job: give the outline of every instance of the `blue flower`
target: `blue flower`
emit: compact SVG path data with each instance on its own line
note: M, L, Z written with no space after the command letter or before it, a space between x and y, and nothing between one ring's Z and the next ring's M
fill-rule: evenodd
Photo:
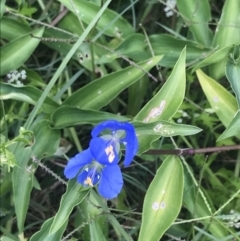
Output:
M90 149L87 149L78 154L74 157L70 159L64 171L64 175L69 179L71 179L78 175L77 179L79 183L86 187L92 187L98 184L98 190L99 194L105 198L110 199L115 198L120 192L122 188L123 184L123 180L121 170L117 164L118 160L116 157L110 165L104 165L104 163L98 162L92 155Z
M138 149L138 140L133 125L127 122L122 123L114 120L109 120L101 123L96 126L92 131L92 139L90 142L90 148L93 155L98 161L107 165L111 163L117 157L120 152L120 143L124 144L126 149L125 153L124 166L129 166L132 161L134 156L135 156ZM99 134L105 130L110 130L109 134L98 137Z
M64 175L68 178L71 179L78 175L77 179L79 183L86 187L88 186L92 187L98 185L98 193L105 198L110 199L115 198L121 191L123 184L123 180L121 171L118 165L120 153L121 144L125 145L126 149L124 163L127 167L132 161L138 149L138 142L133 125L129 123L121 123L114 120L110 120L98 124L92 131L92 139L89 148L76 155L76 156L70 159L64 171ZM105 130L111 130L108 134L99 136L100 133Z

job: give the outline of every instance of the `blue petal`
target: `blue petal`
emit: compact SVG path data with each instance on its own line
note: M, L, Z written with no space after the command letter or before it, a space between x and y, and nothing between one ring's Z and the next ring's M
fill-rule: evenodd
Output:
M115 131L119 129L122 129L122 123L115 120L107 120L109 121L105 121L100 123L96 126L95 127L92 131L92 133L91 131L92 137L97 137L102 131L106 129L110 129L111 131Z
M112 166L107 166L103 169L102 174L102 176L98 187L98 191L100 195L107 199L111 199L116 197L120 192L122 188L123 184L122 174L120 169L118 165L110 165Z
M96 169L97 168L85 168L80 174L78 177L78 182L84 186L86 187L87 186L92 186L96 185L99 181L101 177L101 173L97 172Z
M129 166L137 152L138 148L138 141L135 130L132 124L128 123L123 123L125 124L125 128L126 134L124 138L120 141L125 144L126 150L124 162L124 166Z
M104 165L110 165L118 163L119 159L118 153L116 151L114 143L111 141L105 140L99 137L95 137L97 138L93 138L90 142L90 148L92 155L93 156L95 160Z
M86 165L91 163L93 159L93 158L89 149L87 149L78 154L74 157L70 159L66 166L64 170L64 174L66 177L66 178L70 179L74 178L82 167Z

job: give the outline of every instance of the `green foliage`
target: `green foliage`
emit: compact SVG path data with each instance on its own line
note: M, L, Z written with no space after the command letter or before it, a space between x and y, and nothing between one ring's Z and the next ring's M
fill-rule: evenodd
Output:
M183 168L180 159L173 156L167 158L160 167L157 171L156 174L149 187L145 197L143 206L142 223L139 236L139 241L149 240L156 241L160 239L176 218L180 210L182 204L183 188Z
M1 43L0 82L0 142L0 194L1 240L9 241L68 240L101 241L110 240L128 241L189 240L199 241L222 240L240 240L239 224L240 196L240 149L239 145L240 131L240 49L240 35L239 0L214 1L204 0L177 0L175 4L170 6L168 1L125 1L76 0L40 1L17 0L0 2ZM87 148L93 126L108 119L130 122L134 125L139 143L139 149L133 163L127 168L122 168L124 186L118 197L107 202L96 193L94 188L86 189L74 179L66 183L63 172L69 158ZM163 156L160 152L162 148L174 153L175 149L187 149L189 156ZM213 154L203 155L213 150L208 147L215 147ZM146 152L153 149L158 154L150 154ZM222 148L226 149L225 153L218 153ZM198 154L193 155L193 148Z

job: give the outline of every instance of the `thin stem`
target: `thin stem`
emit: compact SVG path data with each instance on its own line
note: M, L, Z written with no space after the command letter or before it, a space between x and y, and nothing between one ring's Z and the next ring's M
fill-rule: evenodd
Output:
M151 149L144 153L146 155L191 155L204 153L217 152L227 151L234 150L240 150L240 145L230 145L228 146L210 147L206 148L192 149L194 148L180 149L175 149L171 150L163 149Z

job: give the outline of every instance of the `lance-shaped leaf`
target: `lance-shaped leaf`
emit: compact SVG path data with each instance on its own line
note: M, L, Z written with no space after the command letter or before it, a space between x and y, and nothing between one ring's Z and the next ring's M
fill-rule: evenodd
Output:
M167 137L180 135L182 136L193 135L198 133L203 130L195 126L180 124L164 121L159 121L150 123L146 123L134 121L132 123L134 126L138 137L142 136L155 135Z
M240 1L238 0L227 0L229 1L225 1L224 6L222 10L221 17L218 23L218 25L216 29L213 42L213 46L218 46L221 48L229 46L233 44L240 44L240 33L239 29L240 23L239 11L240 7ZM209 68L210 74L214 79L218 79L222 77L226 73L224 73L226 62L224 60L220 62L213 65Z
M232 89L235 94L238 103L238 107L240 110L240 45L234 47L233 53L230 54L230 57L226 65L226 76L231 85Z
M130 35L134 33L134 31L132 27L128 22L128 21L123 18L117 13L109 9L106 9L104 13L99 20L96 26L96 27L99 31L103 31L105 35L112 36L121 37L125 38ZM84 23L89 24L99 11L100 7L93 3L85 0L78 1L78 0L69 1L67 0L59 0L64 6L75 14L78 14L79 17Z
M150 53L147 53L145 49L146 48L146 44L145 37L143 34L133 34L129 36L115 49L114 48L114 53L109 53L104 55L99 59L98 63L107 63L111 62L117 58L120 58L121 56L122 55L132 59L135 61L142 61L151 57Z
M207 57L202 61L195 66L192 70L192 73L196 71L198 69L202 68L206 66L213 65L211 64L217 63L221 61L227 61L228 56L230 52L233 47L233 45L232 45L225 47L218 50L213 53Z
M76 106L80 108L89 109L93 109L97 110L106 105L125 89L142 77L148 71L159 62L162 56L157 56L138 64L139 67L133 66L128 67L124 69L105 76L90 83L72 94L69 98L64 101L64 105Z
M189 29L190 29L196 41L204 46L210 46L212 42L212 30L211 32L208 26L208 23L211 19L211 15L209 1L207 0L200 0L202 1L194 0L179 0L177 1L176 1L178 9L185 22L189 25Z
M174 67L174 66L180 55L185 46L187 46L186 59L186 63L190 65L194 63L196 60L200 60L199 61L203 58L207 56L211 53L211 50L207 48L204 48L200 46L196 43L192 41L179 39L167 34L154 34L149 37L149 40L151 44L153 51L155 55L165 55L159 63L159 65L166 67Z
M33 38L28 34L27 35L19 38L3 46L0 50L1 57L0 68L1 72L0 74L1 76L6 74L13 70L17 69L25 63L27 59L31 56L33 52L38 45L41 39ZM37 29L32 32L33 35L41 38L44 31L43 27L39 29Z
M32 86L18 86L10 84L2 83L1 82L0 95L0 99L6 100L7 99L13 99L29 103L35 105L37 101L38 101L42 94L42 91ZM59 106L57 102L53 101L50 97L47 97L44 102L42 106L42 110L47 113L50 114Z
M89 189L87 190L82 186L74 179L68 182L68 186L65 194L62 196L59 209L57 213L54 218L53 222L50 228L50 234L52 234L58 231L64 224L68 218L72 211L75 206L82 202L83 199L85 198L89 191Z
M26 24L26 26L24 23L12 18L6 17L2 17L1 20L1 38L7 39L9 41L15 40L16 39L31 32L31 28ZM0 9L2 9L1 7L0 5ZM3 0L2 2L4 2ZM14 32L13 30L14 28Z
M202 88L211 106L214 110L217 115L224 126L228 126L232 120L234 116L237 111L237 104L236 100L233 95L232 95L222 86L213 79L206 75L203 71L197 69L196 73Z
M37 241L41 240L48 241L57 241L61 240L61 238L66 228L68 221L67 223L67 219L65 222L58 231L52 234L49 234L49 231L54 219L54 217L52 217L44 222L40 230L33 235L30 239L30 241Z
M32 183L34 172L36 167L33 165L28 165L29 159L34 156L40 159L44 156L48 156L53 154L57 149L59 145L60 139L60 131L49 127L50 123L48 120L41 120L34 126L33 130L35 138L33 146L24 148L24 146L19 144L15 151L11 149L16 157L18 167L16 165L13 170L13 180L12 178L13 185L13 189L15 204L15 208L19 232L22 232L24 229L24 224L26 216L27 211L29 206L30 196L33 184ZM51 145L48 144L51 143Z
M185 72L185 67L186 49L183 50L176 64L173 69L171 74L166 82L163 86L158 92L142 109L136 116L134 120L138 121L142 121L148 123L163 120L168 121L176 112L180 106L184 98L185 92L186 79ZM159 138L158 136L145 136L143 137L139 137L139 153L142 153L146 151L150 148L151 143Z
M238 110L238 111L229 125L226 129L219 137L217 140L218 141L220 141L227 138L234 136L236 136L240 138L240 110Z
M149 187L144 200L143 208L142 223L139 237L138 241L158 241L175 220L180 210L182 203L184 182L183 169L181 162L179 158L174 156L169 156L163 163L158 170L154 178Z
M125 121L129 120L129 118L122 116L109 113L100 111L79 109L78 107L66 106L62 106L59 108L53 113L52 118L52 122L54 123L53 128L60 129L72 126L89 123L90 124L96 124L103 121L110 119L112 119L120 121Z

